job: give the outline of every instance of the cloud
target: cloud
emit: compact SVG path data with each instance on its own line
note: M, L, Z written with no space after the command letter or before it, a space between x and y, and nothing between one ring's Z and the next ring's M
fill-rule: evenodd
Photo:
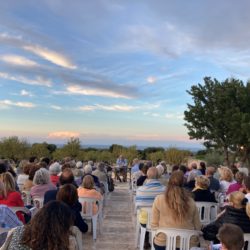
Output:
M148 78L147 76L147 81L149 84L153 84L156 83L157 79L157 78L153 76L149 76Z
M24 76L18 75L20 76L14 76L4 72L0 72L0 78L1 78L5 79L19 82L30 85L39 85L49 87L53 86L52 85L52 81L49 79L45 79L45 78L41 76L37 76L33 79L28 78Z
M62 110L62 107L55 105L51 105L50 107L55 110Z
M14 102L10 100L0 100L0 106L4 107L8 107L13 106L25 108L32 108L36 107L36 105L32 103L28 102Z
M52 132L48 134L48 138L53 138L57 139L57 138L61 139L65 139L73 137L75 137L75 138L80 136L80 133L76 132L68 131L55 131L57 132Z
M165 114L165 118L170 119L174 119L183 120L184 119L184 115L178 112L176 113L169 113Z
M77 67L64 55L46 48L41 47L37 45L27 45L23 46L24 49L33 53L40 57L49 61L59 66L70 69L76 69Z
M88 87L84 87L76 85L71 85L66 88L68 93L70 94L83 95L99 96L117 98L123 98L130 99L131 97L131 96L113 91L112 90L102 89L97 89L99 88L93 89L92 87L92 89Z
M138 107L126 105L113 105L107 106L109 105L105 105L95 104L97 105L89 106L85 106L79 107L79 110L86 111L100 110L111 111L116 111L129 112L134 110L139 108Z
M39 65L36 62L26 58L22 56L14 55L4 55L0 57L0 60L6 63L18 66L29 67L36 67Z
M31 97L34 95L32 93L23 89L23 90L20 91L20 95L23 96L27 96Z

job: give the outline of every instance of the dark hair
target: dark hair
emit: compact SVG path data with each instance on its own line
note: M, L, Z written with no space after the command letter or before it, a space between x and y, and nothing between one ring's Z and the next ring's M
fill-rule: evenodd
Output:
M71 165L68 163L64 163L61 168L61 172L62 171L68 168L71 169Z
M21 243L33 249L40 250L69 250L69 244L70 228L73 224L72 214L70 208L65 204L61 202L57 201L51 201L39 210L31 220L30 223L24 226L24 231L22 236Z
M144 163L140 162L142 163L139 163L139 167L138 165L139 170L142 170L143 166L144 168Z
M67 168L63 170L62 173L59 178L60 185L68 184L72 184L74 181L74 176L72 170L68 168Z
M47 165L48 166L50 162L50 159L47 157L43 157L41 160L41 162L45 162Z
M72 206L77 202L78 198L77 190L75 186L71 184L66 184L62 186L61 186L58 191L56 196L56 200L61 201L69 205L70 206Z
M29 175L28 179L31 181L33 181L34 176L37 170L41 169L40 168L39 166L33 164L32 163L29 171Z
M225 223L220 228L217 236L220 241L225 245L228 250L240 250L243 248L244 244L244 234L242 230L239 226L233 224Z
M180 165L179 170L183 172L184 175L187 171L187 167L184 165Z
M178 165L174 165L172 168L172 172L179 170L179 166Z
M7 170L7 165L5 163L1 162L0 163L0 174L5 173Z
M29 158L29 162L31 163L35 163L35 162L37 159L37 157L35 156L33 156Z

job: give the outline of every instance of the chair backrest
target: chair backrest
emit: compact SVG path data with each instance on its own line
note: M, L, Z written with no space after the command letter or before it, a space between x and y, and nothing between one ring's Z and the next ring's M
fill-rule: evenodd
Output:
M90 217L94 216L94 209L95 203L98 207L98 208L97 215L100 209L100 204L101 200L100 202L99 200L95 198L85 197L79 197L79 201L82 205L82 213L81 213L83 217Z
M209 202L196 202L196 206L197 206L200 218L201 223L204 225L208 224L212 221L215 220L218 212L218 205L217 203Z
M162 233L166 235L166 249L169 250L176 250L176 249L178 246L180 250L190 250L190 240L192 236L196 236L198 237L201 233L200 231L194 230L181 229L169 228L159 228L158 230L157 228L155 235ZM177 245L177 241L179 242L179 246Z
M25 206L30 205L31 205L31 201L32 199L31 198L30 191L22 191L21 193L22 199L23 201Z
M39 197L34 197L33 200L34 208L35 206L38 210L39 209L43 207L44 199L45 198Z
M244 241L248 243L248 245L247 250L250 250L250 233L245 233L244 236Z

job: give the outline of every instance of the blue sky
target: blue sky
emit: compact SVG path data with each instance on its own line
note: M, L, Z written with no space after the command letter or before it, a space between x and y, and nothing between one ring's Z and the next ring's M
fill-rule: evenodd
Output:
M113 144L159 146L200 146L200 142L190 141L184 124L183 113L191 99L186 92L193 84L202 83L204 76L210 76L222 80L229 77L235 77L247 81L249 77L250 55L250 28L249 1L243 0L239 3L233 0L187 1L146 0L142 1L100 0L87 1L83 0L45 0L41 1L25 0L0 1L0 137L15 135L30 141L44 141L62 143L72 136L80 138L83 144Z

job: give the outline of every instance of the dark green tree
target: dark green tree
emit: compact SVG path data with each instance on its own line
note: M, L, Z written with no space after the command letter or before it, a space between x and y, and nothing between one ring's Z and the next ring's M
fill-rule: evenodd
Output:
M187 91L191 96L193 100L193 104L187 104L188 109L184 113L185 125L188 129L188 133L191 139L204 139L204 145L209 148L211 147L223 149L224 154L224 159L227 164L229 164L229 151L232 150L236 151L241 145L247 144L246 134L249 127L250 110L247 103L249 99L249 88L244 85L242 81L235 79L226 79L225 81L221 82L215 79L211 79L210 77L204 78L204 85L199 84L191 86L191 90Z

